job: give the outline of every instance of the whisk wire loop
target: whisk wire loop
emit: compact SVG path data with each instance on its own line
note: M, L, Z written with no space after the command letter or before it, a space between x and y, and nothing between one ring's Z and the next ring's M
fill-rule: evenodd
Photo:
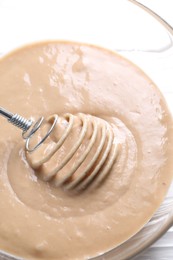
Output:
M30 148L30 140L35 132L39 129L44 120L44 117L40 118L35 124L33 128L28 136L26 140L26 144L25 145L26 149L28 152L32 152L36 150L37 148L41 146L41 145L50 135L56 125L56 124L58 120L58 115L54 115L54 120L50 128L46 134L34 147Z

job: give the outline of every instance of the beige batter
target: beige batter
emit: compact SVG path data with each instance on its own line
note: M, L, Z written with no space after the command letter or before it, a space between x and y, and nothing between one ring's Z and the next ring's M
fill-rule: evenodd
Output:
M163 200L173 176L173 122L163 97L151 80L138 68L118 55L103 49L82 44L59 42L33 44L16 51L1 59L0 64L0 105L27 118L33 116L35 120L40 116L61 115L62 120L65 113L74 114L77 119L70 139L59 149L57 157L53 156L46 162L40 162L46 153L49 141L53 144L48 150L57 144L60 135L63 131L63 124L60 124L60 129L55 131L40 150L29 155L24 152L24 145L19 130L7 123L4 119L0 117L0 249L27 259L85 259L101 254L126 240L134 234L147 222ZM71 190L66 189L66 185L59 185L59 178L66 174L65 167L57 174L49 176L50 172L61 162L71 146L78 138L82 125L77 118L79 112L97 117L99 122L107 122L113 132L111 151L116 150L116 155L110 170L100 185L90 185L84 190L76 192L75 188ZM98 145L93 148L86 162L78 168L77 177L84 171L96 152ZM82 154L89 142L94 128L90 125L83 147L79 147L78 156ZM99 144L101 133L99 129L96 143ZM67 170L71 169L75 161L67 166ZM68 180L66 184L73 183Z

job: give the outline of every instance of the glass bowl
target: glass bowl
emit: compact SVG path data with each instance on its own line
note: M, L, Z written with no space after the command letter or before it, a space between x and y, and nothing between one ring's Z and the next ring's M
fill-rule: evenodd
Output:
M54 0L50 1L33 0L27 1L18 0L14 1L0 1L0 29L1 33L0 50L0 56L11 50L24 44L42 40L53 39L57 39L70 40L95 44L118 52L132 61L145 71L161 90L165 97L172 114L173 112L173 91L171 87L173 84L173 29L164 20L147 8L141 5L136 1L119 0L85 1L76 0L70 1L67 0L59 1ZM160 207L148 223L135 235L127 241L112 250L92 259L112 259L123 260L132 258L148 247L164 234L173 224L173 183L166 197ZM6 260L13 259L20 259L0 251L0 259Z

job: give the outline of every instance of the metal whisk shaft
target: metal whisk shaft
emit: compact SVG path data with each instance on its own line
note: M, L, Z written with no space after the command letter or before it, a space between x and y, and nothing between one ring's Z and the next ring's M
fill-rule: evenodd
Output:
M31 119L28 120L21 116L17 114L14 114L8 111L1 107L0 108L0 114L6 118L7 118L8 121L19 128L23 130L23 132L25 132L31 127L32 123L33 123Z
M1 115L7 119L8 121L9 122L22 130L23 130L22 136L25 141L26 141L25 144L26 149L28 152L32 152L36 150L49 136L53 130L56 124L58 119L58 115L56 115L54 116L54 120L50 128L46 134L35 146L31 148L30 145L30 140L35 133L39 130L44 120L44 117L40 117L36 122L34 122L30 119L27 119L17 114L14 114L1 107L0 108L0 115Z
M28 120L24 118L17 114L14 114L8 121L14 125L21 129L25 132L30 128L32 124L32 120Z

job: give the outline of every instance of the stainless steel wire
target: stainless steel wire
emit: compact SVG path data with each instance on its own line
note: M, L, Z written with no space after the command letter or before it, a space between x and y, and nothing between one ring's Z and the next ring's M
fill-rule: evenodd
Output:
M57 122L58 118L58 116L56 115L54 116L54 120L50 128L46 134L34 147L30 147L30 141L33 136L40 127L44 120L44 117L41 117L34 123L32 119L27 119L17 114L14 114L5 109L1 107L0 108L0 114L8 120L8 122L21 129L22 131L23 129L22 138L26 140L25 145L27 151L29 152L33 152L46 140L53 130Z

